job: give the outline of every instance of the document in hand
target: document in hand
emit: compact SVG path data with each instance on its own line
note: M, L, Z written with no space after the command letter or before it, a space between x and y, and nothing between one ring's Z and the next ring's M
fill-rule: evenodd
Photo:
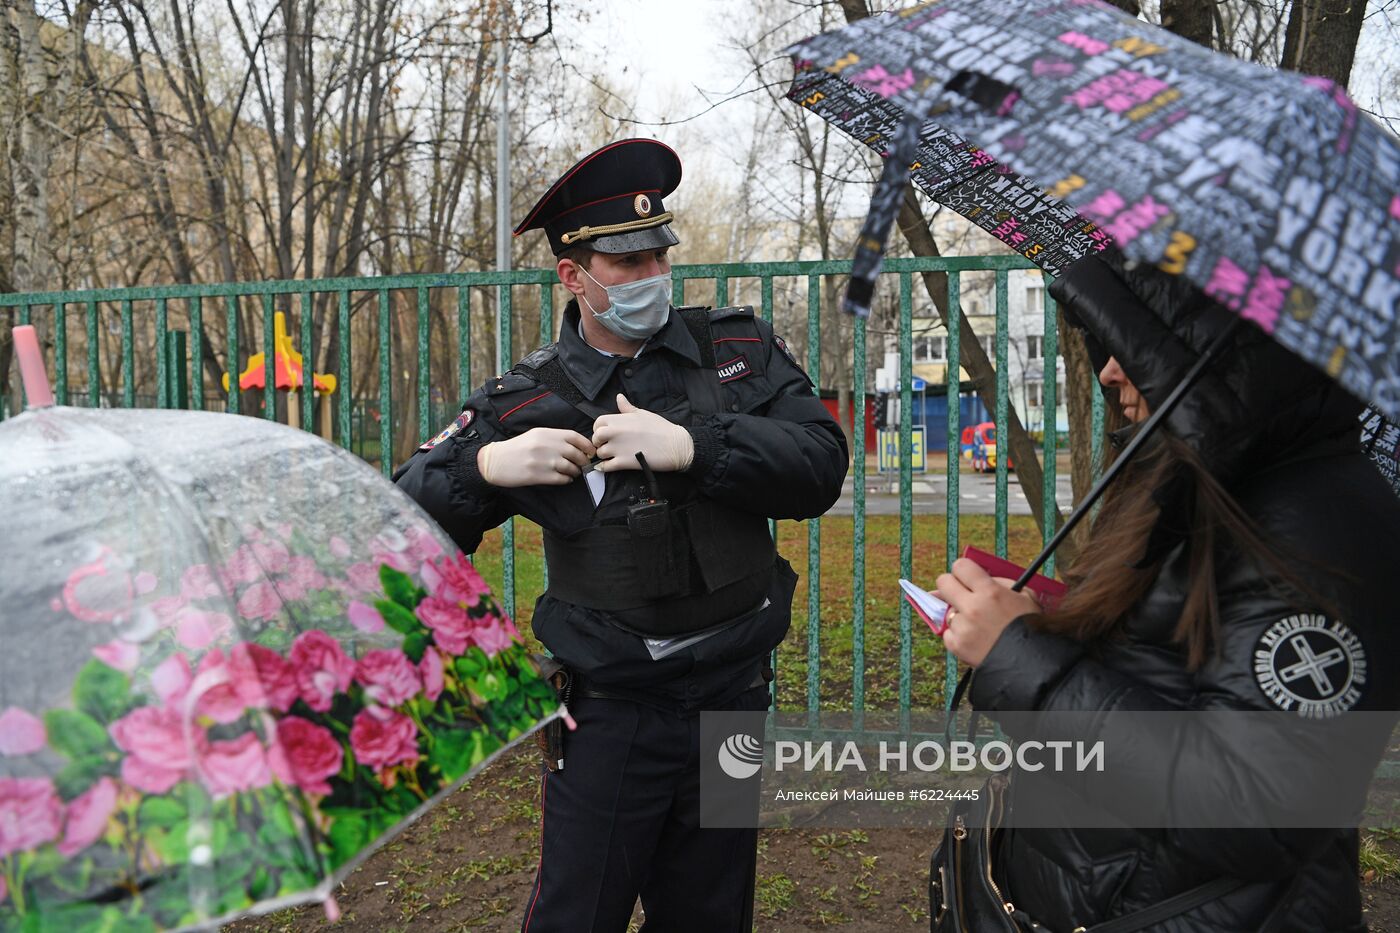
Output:
M945 601L908 580L900 579L899 584L904 597L935 634L942 635L946 627L945 617L949 607ZM1019 579L1025 568L1014 563L977 548L969 546L964 550L963 557L972 560L993 576L1013 579ZM1044 609L1052 610L1068 591L1068 587L1063 583L1036 573L1026 584L1026 588L1035 594Z
M1026 569L1010 561L968 545L964 550L963 557L972 560L994 577L1000 577L1017 580ZM1066 584L1036 573L1027 583L1025 588L1033 592L1045 610L1052 611L1068 591Z
M948 609L947 603L908 580L900 579L899 584L903 594L917 613L929 626L936 635L942 635L946 627L945 616Z

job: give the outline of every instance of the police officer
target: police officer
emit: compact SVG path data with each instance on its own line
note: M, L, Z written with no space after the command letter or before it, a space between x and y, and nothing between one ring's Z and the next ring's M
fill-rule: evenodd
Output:
M579 161L545 193L514 233L543 228L555 255L559 280L571 294L557 342L538 349L470 396L456 421L401 468L395 479L470 554L487 530L518 514L543 526L549 586L536 604L532 631L565 669L556 679L579 726L548 757L541 789L541 861L521 922L524 933L625 930L639 895L650 931L745 931L751 928L756 829L699 829L698 711L767 709L771 676L766 660L788 630L796 574L775 550L766 519L819 517L837 500L848 464L846 439L783 341L749 308L672 308L669 248L679 243L663 200L680 183L681 163L672 149L654 140L630 139L609 144Z

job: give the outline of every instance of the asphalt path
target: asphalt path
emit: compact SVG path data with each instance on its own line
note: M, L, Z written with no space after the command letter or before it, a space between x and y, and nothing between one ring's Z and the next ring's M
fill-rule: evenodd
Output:
M995 514L996 498L995 475L964 472L959 476L958 514ZM913 475L913 514L946 514L946 474L931 472ZM869 474L866 478L866 514L871 515L898 515L900 507L898 475ZM1014 515L1030 515L1030 510L1014 473L1008 475L1007 490L1008 513ZM1056 476L1056 499L1062 511L1068 511L1072 504L1071 478L1065 473ZM826 514L853 515L853 478L848 475L839 502Z

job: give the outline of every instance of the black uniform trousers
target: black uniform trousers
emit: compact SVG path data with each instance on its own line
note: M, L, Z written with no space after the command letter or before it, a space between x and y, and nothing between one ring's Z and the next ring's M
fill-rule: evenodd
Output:
M628 700L577 695L569 708L579 727L565 736L565 769L542 774L540 866L524 911L521 933L623 933L626 929L640 895L647 933L750 933L756 865L757 829L700 829L699 719ZM769 705L769 688L762 685L710 709L765 710Z

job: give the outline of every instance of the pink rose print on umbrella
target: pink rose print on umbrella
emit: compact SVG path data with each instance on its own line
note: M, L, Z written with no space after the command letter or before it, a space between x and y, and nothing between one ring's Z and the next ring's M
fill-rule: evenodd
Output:
M132 711L109 727L109 732L117 746L128 754L122 763L122 777L125 782L146 793L164 793L180 781L193 762L192 752L184 730L181 715L175 709L147 706ZM192 724L192 737L197 744L203 741L204 733L201 727Z
M473 620L472 641L491 658L510 647L518 636L513 624L503 616L489 614Z
M118 803L118 786L112 778L104 777L69 804L65 823L64 836L57 846L58 852L66 857L71 857L100 839L104 834Z
M373 563L387 565L402 572L409 572L415 565L408 538L397 530L389 529L375 536L369 544Z
M334 694L343 692L349 687L355 671L355 664L345 653L337 641L323 631L313 630L298 636L291 649L289 659L294 670L297 684L302 698L313 710L324 712L330 709Z
M290 663L273 650L254 643L242 643L231 648L230 664L237 669L248 672L261 688L262 699L268 707L279 712L286 712L300 695L295 670Z
M63 590L62 603L69 613L82 621L93 623L109 623L124 618L131 610L134 597L154 590L157 581L153 575L144 573L133 576L121 568L109 569L108 562L114 560L113 551L103 547L94 561L77 567L69 574Z
M443 547L431 533L424 529L411 526L406 533L409 544L408 550L411 558L417 563L429 561L443 555Z
M238 601L237 608L239 613L243 618L253 620L271 620L280 616L283 606L283 600L272 583L265 580L248 587Z
M198 771L204 786L217 798L225 797L231 794L261 788L271 783L271 773L263 747L255 734L248 732L234 740L213 742L198 758Z
M422 691L422 682L417 668L400 649L378 649L367 652L359 661L356 667L355 679L364 687L365 696L368 701L385 706L399 706Z
M193 677L187 658L182 654L174 654L161 663L150 674L152 688L163 704L174 707L182 704Z
M312 590L322 589L328 586L328 580L321 572L313 558L306 556L291 557L286 566L285 576L278 583L287 599L301 599Z
M382 585L380 579L378 566L370 563L357 563L346 568L346 582L340 587L352 594L365 594L382 595Z
M250 546L254 559L268 572L275 572L286 565L290 558L290 553L285 544L274 539L262 538L254 541Z
M419 669L424 685L424 695L431 702L435 702L440 696L445 686L445 669L441 654L433 648L428 648L419 664Z
M361 764L374 769L382 769L396 764L415 761L418 757L417 728L412 719L403 714L381 708L376 710L363 710L355 716L350 733L351 747L357 759Z
M185 607L172 620L176 633L176 639L182 647L196 651L204 649L228 633L232 628L232 621L227 614L218 612L208 612L190 607Z
M149 607L150 611L159 621L163 625L168 626L172 624L175 615L188 604L187 597L178 594L162 597L152 602Z
M18 852L31 850L59 837L62 819L62 804L49 778L0 778L0 859Z
M343 748L332 733L324 727L297 716L286 716L277 723L276 741L267 753L269 765L279 781L288 786L295 786L310 794L327 795L332 791L326 780L339 772L343 764Z
M0 756L10 756L27 755L42 749L48 742L44 723L33 715L22 709L11 706L0 714Z
M230 590L237 585L249 584L263 579L265 575L262 567L250 546L244 545L236 549L222 567L222 578Z
M350 622L356 629L367 634L374 634L384 629L385 623L380 612L373 607L359 601L353 601L349 604L347 615Z
M195 600L217 597L222 591L222 586L218 578L207 564L196 564L186 568L181 577L181 596L188 600Z
M424 562L420 571L430 595L444 601L457 604L464 609L474 607L482 597L489 594L489 587L464 554L444 559L436 565Z
M118 640L93 647L93 654L96 658L114 669L127 673L133 672L139 662L140 651L137 646L129 642Z
M452 603L431 597L422 600L415 610L416 615L433 632L434 642L453 656L464 654L470 643L471 624L466 610L457 603Z
M247 709L269 706L269 698L259 669L247 651L227 656L220 650L216 649L205 654L196 670L192 688L198 695L196 701L198 715L208 717L219 723L226 724L238 720Z

